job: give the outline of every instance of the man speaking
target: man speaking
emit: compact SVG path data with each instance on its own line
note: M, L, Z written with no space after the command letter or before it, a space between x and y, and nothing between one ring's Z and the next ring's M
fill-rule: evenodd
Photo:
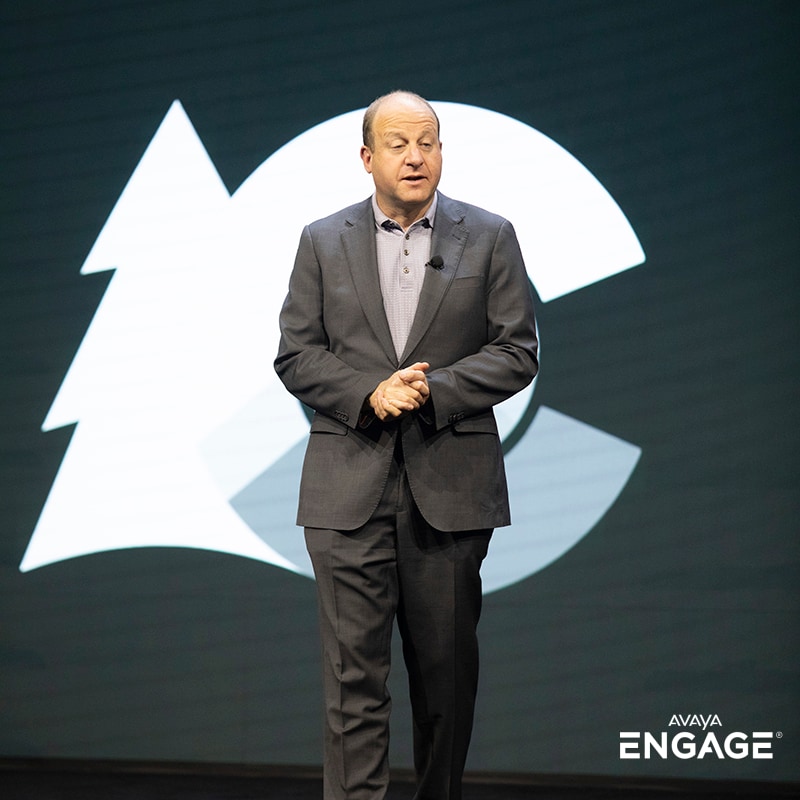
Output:
M280 319L281 337L275 368L289 392L315 411L303 468L298 515L316 576L323 655L325 706L324 797L328 800L381 800L387 789L390 698L387 688L394 619L401 633L413 716L417 800L458 800L471 732L478 677L477 627L482 601L480 569L494 527L511 524L502 452L492 407L527 386L538 371L537 344L531 288L514 231L509 221L436 192L443 164L438 119L429 102L411 92L394 92L374 100L364 115L361 159L376 188L372 197L304 228ZM492 166L489 150L475 154L475 182Z

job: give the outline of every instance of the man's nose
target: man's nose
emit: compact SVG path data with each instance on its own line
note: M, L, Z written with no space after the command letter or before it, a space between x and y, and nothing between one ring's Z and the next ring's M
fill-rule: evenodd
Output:
M419 166L423 161L422 153L418 146L410 145L406 153L406 162L410 165Z

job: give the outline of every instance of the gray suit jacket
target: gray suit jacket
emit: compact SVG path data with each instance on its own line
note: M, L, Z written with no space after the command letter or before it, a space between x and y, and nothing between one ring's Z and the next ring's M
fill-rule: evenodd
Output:
M365 523L374 511L385 487L397 435L401 435L409 484L420 511L432 527L447 531L493 528L511 523L502 453L492 407L528 385L538 370L537 345L531 289L513 228L507 220L475 207L439 196L430 254L442 256L442 269L428 267L405 352L398 362L387 322L378 277L374 220L370 198L304 228L286 298L280 317L281 337L275 368L288 390L315 411L301 479L298 525L351 531ZM419 411L398 421L384 422L362 412L365 399L390 374L417 361L429 361L430 399Z

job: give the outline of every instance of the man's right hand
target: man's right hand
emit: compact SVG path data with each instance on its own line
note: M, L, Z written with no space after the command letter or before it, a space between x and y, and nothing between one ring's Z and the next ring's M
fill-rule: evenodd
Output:
M418 409L427 401L430 392L425 374L430 365L426 362L418 362L394 373L388 378L380 383L369 398L369 404L378 418L383 421L390 417L398 417L405 413L409 413Z

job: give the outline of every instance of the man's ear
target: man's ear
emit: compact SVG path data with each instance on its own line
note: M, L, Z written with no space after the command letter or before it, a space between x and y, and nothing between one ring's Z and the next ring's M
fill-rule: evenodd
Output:
M366 171L371 174L372 170L371 168L372 154L370 148L365 145L362 145L360 152L361 159L364 165Z

